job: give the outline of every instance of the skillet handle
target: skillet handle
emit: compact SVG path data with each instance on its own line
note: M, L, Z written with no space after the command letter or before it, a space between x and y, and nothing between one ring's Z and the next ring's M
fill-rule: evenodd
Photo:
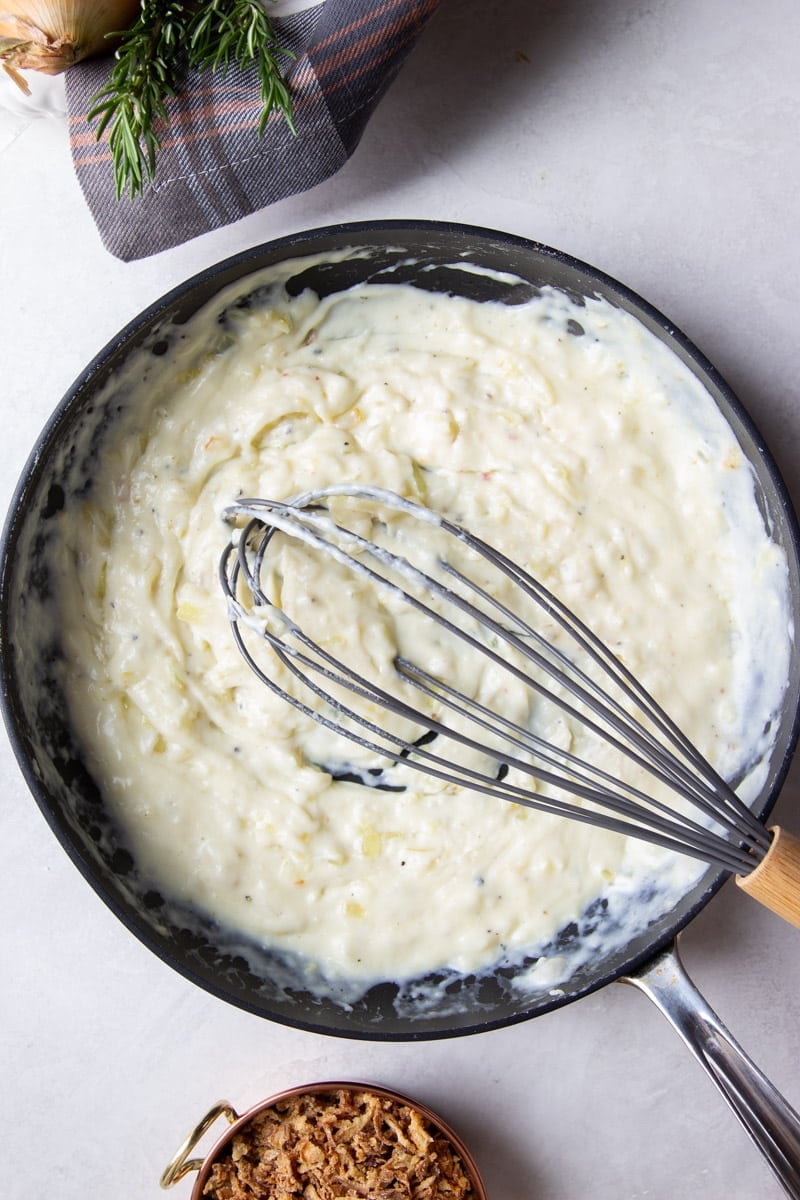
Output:
M734 1040L687 975L675 944L635 973L621 977L620 981L635 986L651 999L666 1017L716 1084L766 1159L788 1196L800 1200L800 1117Z
M736 882L741 889L775 913L800 928L800 840L778 826L773 826L770 831L773 835L771 845L764 858L754 870L745 876L736 876Z

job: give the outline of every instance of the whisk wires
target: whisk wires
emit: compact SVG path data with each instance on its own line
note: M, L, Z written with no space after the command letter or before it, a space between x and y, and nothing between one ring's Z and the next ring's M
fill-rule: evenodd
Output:
M339 485L306 493L290 502L245 499L225 510L228 521L246 524L234 532L219 565L234 640L249 667L268 688L320 725L393 765L399 763L449 784L642 839L740 874L749 873L763 857L771 839L764 827L608 647L540 582L494 547L431 510L379 488ZM394 597L477 653L604 742L694 810L696 818L588 760L554 744L401 654L393 659L398 678L429 702L417 707L368 678L313 638L269 598L264 576L273 539L279 533L290 536ZM466 549L503 576L567 636L569 654L455 563L457 554L437 557L437 575L335 520L325 506L339 497L393 510L440 530L453 539L453 551ZM267 643L284 669L301 685L299 695L287 689L250 649L253 639ZM372 716L376 708L411 724L414 737L398 733ZM459 748L489 763L486 769L440 751L442 746Z

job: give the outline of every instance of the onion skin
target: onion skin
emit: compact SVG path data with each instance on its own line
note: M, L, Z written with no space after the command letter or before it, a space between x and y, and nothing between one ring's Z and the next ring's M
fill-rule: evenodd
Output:
M50 75L60 74L82 59L110 51L111 46L107 35L128 28L140 11L140 0L84 0L15 0L13 11L0 10L0 60L6 71L26 93L30 90L18 71L30 69ZM1 5L10 1L0 0Z

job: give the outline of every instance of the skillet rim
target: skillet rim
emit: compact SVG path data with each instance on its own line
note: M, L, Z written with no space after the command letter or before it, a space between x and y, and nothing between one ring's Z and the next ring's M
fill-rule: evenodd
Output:
M49 417L36 440L18 479L0 539L0 704L9 739L26 784L53 833L90 886L129 931L168 966L205 991L241 1009L292 1028L356 1040L407 1042L469 1035L513 1025L569 1004L642 967L669 945L719 891L729 876L725 871L710 873L686 895L695 897L675 920L659 919L659 932L631 939L615 956L614 966L568 994L550 997L520 1011L446 1028L419 1027L396 1030L340 1027L274 1012L216 982L177 954L123 898L84 850L45 793L27 753L19 726L13 684L16 675L8 633L11 620L13 553L26 517L26 503L31 501L62 426L115 357L132 352L167 314L194 298L186 320L225 286L278 261L334 248L320 243L337 242L340 247L370 246L370 238L384 234L383 249L404 238L424 235L461 242L479 249L488 244L551 262L594 283L601 295L621 301L621 307L641 318L675 349L710 392L712 399L739 438L742 433L752 442L756 458L746 454L759 481L770 496L769 515L783 523L794 617L800 603L800 527L784 480L752 417L716 368L678 327L635 291L603 271L567 253L521 236L480 226L447 221L391 219L340 223L299 231L253 246L208 266L162 295L131 319L86 365ZM791 722L783 732L785 743L779 763L771 765L771 784L756 814L763 820L778 801L800 734L800 699L796 694Z

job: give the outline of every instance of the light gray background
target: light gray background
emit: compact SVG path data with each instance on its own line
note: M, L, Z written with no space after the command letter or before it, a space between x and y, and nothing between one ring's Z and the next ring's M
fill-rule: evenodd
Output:
M36 434L76 373L121 325L168 288L217 259L273 236L334 221L397 217L441 218L488 225L531 237L586 259L640 292L694 339L738 392L778 459L798 502L798 467L798 167L800 12L795 0L689 0L580 2L445 0L344 171L318 189L153 259L125 266L103 251L72 173L63 120L0 110L2 401L0 494L4 509ZM0 1012L0 1126L4 1131L3 1193L8 1198L156 1197L160 1171L194 1121L221 1095L242 1109L280 1087L325 1078L364 1078L407 1090L440 1110L473 1145L494 1200L766 1200L781 1193L727 1108L661 1016L637 993L618 985L537 1021L467 1040L387 1046L322 1038L273 1026L197 991L132 939L81 879L39 816L3 736L0 745L0 909L2 916ZM684 936L684 957L697 983L736 1036L792 1102L800 1107L800 936L728 885ZM777 817L800 832L797 770L779 802Z

